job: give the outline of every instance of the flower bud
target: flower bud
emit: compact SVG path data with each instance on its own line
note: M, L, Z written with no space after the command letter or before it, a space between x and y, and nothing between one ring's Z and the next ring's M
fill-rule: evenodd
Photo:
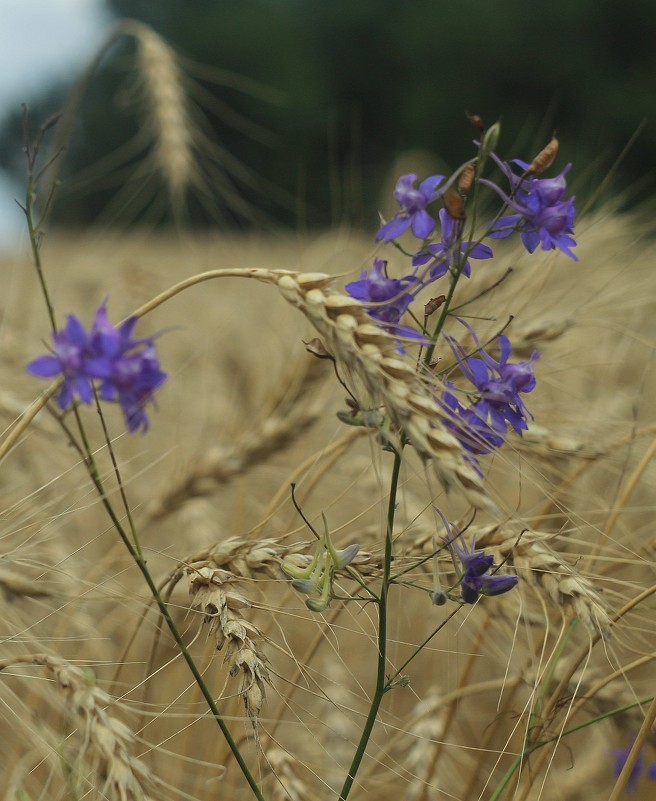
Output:
M467 115L467 118L474 128L480 132L482 132L486 129L483 121L481 117L476 114L472 115Z
M439 606L445 605L447 601L447 596L445 592L441 590L437 590L431 593L431 601L434 605Z
M287 562L283 562L281 566L283 571L289 576L294 579L307 579L313 568L309 560L305 567Z
M292 585L296 590L305 594L310 594L317 589L316 583L314 581L306 579L295 579L292 583Z
M476 171L476 166L477 160L474 160L466 165L461 172L459 177L458 188L459 193L464 197L468 196Z
M340 551L336 551L336 556L338 557L334 564L335 569L339 570L345 567L353 561L359 551L360 547L359 544L352 544Z
M482 146L483 155L487 156L491 152L496 148L499 140L501 129L500 123L496 121L486 132L483 139Z
M322 598L317 599L307 599L305 602L307 608L311 611L319 613L324 611L328 608L329 604L328 600Z

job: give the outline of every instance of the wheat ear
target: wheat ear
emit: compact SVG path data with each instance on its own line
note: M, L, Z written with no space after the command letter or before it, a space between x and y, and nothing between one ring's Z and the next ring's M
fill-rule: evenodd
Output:
M189 592L192 610L203 612L205 622L210 624L210 632L215 636L217 649L222 650L227 643L225 658L231 677L241 676L239 691L256 735L258 718L266 696L266 685L270 678L265 664L267 658L255 642L263 640L261 632L240 614L242 610L250 608L251 604L248 599L227 587L237 579L227 571L210 567L190 568L185 571L189 582Z
M476 542L478 547L493 547L501 558L515 567L519 575L526 583L545 595L551 604L559 608L570 607L574 613L590 630L607 638L610 633L610 619L592 582L563 560L561 556L548 545L548 540L553 539L553 534L529 530L510 532L494 526L476 531Z
M194 169L192 130L189 121L186 95L183 87L182 74L174 54L165 41L147 26L131 21L127 31L133 35L137 43L137 55L146 99L152 112L147 118L147 125L154 143L154 156L174 203L181 203Z
M424 459L431 460L438 477L445 488L459 487L469 502L477 508L494 508L483 488L481 477L466 459L464 450L454 435L448 431L435 397L442 388L435 378L423 379L411 364L399 356L395 338L388 332L373 324L363 304L358 300L331 290L332 277L321 273L299 274L277 271L270 275L285 299L301 311L324 339L324 344L346 371L360 380L373 407L384 406L393 423L407 434L413 446Z
M88 758L99 781L97 786L101 797L121 801L146 801L151 797L145 789L155 786L155 777L143 762L130 754L136 740L134 734L125 724L108 713L107 709L113 702L110 696L95 685L88 671L83 671L58 657L47 654L32 654L0 661L0 671L19 664L30 664L47 668L53 676L57 687L63 694L67 702L67 709L80 722L81 734L80 759Z

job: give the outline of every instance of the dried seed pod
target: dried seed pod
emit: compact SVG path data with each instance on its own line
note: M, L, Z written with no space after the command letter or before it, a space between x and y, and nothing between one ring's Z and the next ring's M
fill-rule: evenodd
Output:
M464 220L466 216L465 212L463 199L456 190L450 189L444 194L444 204L447 211L452 218L459 220Z
M463 169L460 174L458 185L458 190L461 196L466 198L471 188L476 171L477 160L475 159L467 164Z
M484 122L480 116L475 114L471 115L467 114L467 118L474 128L480 132L484 132L485 128Z
M438 309L442 306L446 299L446 296L442 294L436 297L432 298L425 304L424 311L425 316L428 317L434 313Z
M533 160L528 169L528 174L536 175L541 173L551 165L555 159L559 148L559 140L554 136L545 148L543 148Z

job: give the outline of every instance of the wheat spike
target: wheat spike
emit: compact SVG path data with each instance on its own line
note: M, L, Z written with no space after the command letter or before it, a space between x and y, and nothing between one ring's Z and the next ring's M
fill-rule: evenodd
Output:
M391 334L372 323L364 305L358 300L331 290L332 277L321 273L299 274L277 271L270 274L286 300L303 312L323 338L328 349L348 372L360 380L374 407L383 405L395 425L406 432L413 446L424 459L432 461L435 471L445 488L458 486L469 502L477 508L495 508L483 489L481 478L468 461L458 440L444 425L443 416L434 398L440 387L432 386L419 376L412 365L398 356L396 340Z
M0 662L0 670L19 664L31 664L47 668L53 676L57 687L65 697L67 710L80 722L81 742L77 758L90 764L97 779L97 784L91 780L100 798L121 801L147 801L151 796L146 792L154 787L156 780L152 773L142 761L132 756L130 752L135 742L134 734L127 726L108 712L106 708L113 703L111 697L94 684L88 673L55 656L47 654L36 654L17 657ZM87 772L79 768L80 777Z
M235 577L227 571L208 567L195 568L189 567L186 571L189 582L189 592L192 609L203 613L205 622L210 624L210 632L214 634L218 651L227 646L224 661L228 664L230 676L240 675L241 679L239 691L247 713L257 735L257 721L266 696L265 684L269 681L269 675L265 665L266 657L255 643L263 638L261 632L239 614L241 610L249 608L251 604L247 598L227 588L227 584L235 581Z
M552 604L558 607L572 607L575 614L592 632L600 632L606 638L610 633L610 619L592 582L564 561L562 557L547 544L554 535L536 531L526 530L513 532L501 530L497 525L476 531L476 541L478 548L494 547L499 556L515 567L521 579L544 594Z
M194 170L193 147L193 136L188 117L187 102L182 82L182 75L172 50L153 30L144 25L130 21L130 30L137 42L137 50L145 97L150 107L151 113L147 123L153 138L155 159L175 204L181 202Z

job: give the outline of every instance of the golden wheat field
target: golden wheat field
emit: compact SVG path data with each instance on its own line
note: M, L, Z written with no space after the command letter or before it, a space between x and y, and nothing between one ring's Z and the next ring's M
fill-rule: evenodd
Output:
M521 579L513 592L467 605L433 606L429 594L436 547L441 572L454 571L439 544L444 533L433 506L461 525L471 521L471 505L457 486L446 492L430 466L409 452L399 478L387 620L386 676L390 682L349 797L356 799L537 799L569 801L614 798L613 749L628 747L642 729L642 760L652 761L656 642L654 557L656 280L653 273L656 247L641 219L600 213L579 221L579 264L550 253L529 257L512 245L473 276L465 291L473 297L512 267L512 275L471 307L482 337L492 336L508 321L518 356L541 350L529 409L536 420L522 439L515 437L485 462L485 491L496 507L476 513L477 544ZM309 355L304 344L318 334L276 286L241 277L223 277L191 287L144 316L137 330L162 331L157 348L169 379L160 392L148 434L126 434L118 411L110 409L106 420L125 496L147 565L264 798L298 801L338 798L364 726L377 678L377 610L362 588L379 582L384 545L391 459L370 429L345 426L335 415L346 403L330 362ZM2 460L1 634L0 657L2 799L247 799L253 795L85 469L53 415L43 408L21 432ZM171 285L203 270L254 269L333 274L338 288L369 264L374 250L369 235L337 230L312 237L79 233L45 238L41 256L58 316L74 311L85 323L107 293L111 319L121 319ZM3 443L45 386L23 369L49 338L47 319L27 250L2 257L1 393ZM322 531L322 513L337 548L358 542L360 554L337 578L329 608L311 613L281 567L284 561L304 565L315 538L291 501L292 483L300 510L315 530ZM80 409L108 498L123 524L127 519L115 471L92 407ZM654 784L642 775L630 797L650 799Z
M576 221L577 263L556 250L528 253L515 241L495 242L495 258L477 264L469 281L459 281L474 242L451 242L451 285L459 294L440 299L446 335L429 359L400 344L367 305L343 289L384 252L393 275L401 274L401 253L374 243L373 232L340 228L315 234L121 231L116 228L46 233L31 219L37 152L28 146L27 223L31 240L0 255L4 279L0 308L0 798L4 801L243 801L570 801L652 800L656 783L656 657L654 513L656 509L656 243L650 214L591 211ZM211 147L189 101L179 63L164 41L140 23L122 22L97 58L124 34L135 38L149 151L143 168L163 179L163 201L179 212L186 190L213 182L194 158ZM471 371L471 356L486 347L510 370L520 362L538 381L526 402L529 426L474 462L440 394ZM127 432L118 380L97 355L114 348L112 366L136 361L153 376L154 345L163 371L147 432ZM66 366L65 343L96 382L75 384L80 403L62 402L69 375L47 384L25 368L50 348ZM134 315L137 341L118 326L99 344L76 347L72 314L88 328L104 299L113 324ZM98 60L81 77L54 135L56 154L65 144ZM462 205L488 152L483 138L478 157L454 172ZM505 364L501 334L512 339L513 363ZM558 149L553 140L540 155L542 170ZM57 375L46 355L40 378Z

